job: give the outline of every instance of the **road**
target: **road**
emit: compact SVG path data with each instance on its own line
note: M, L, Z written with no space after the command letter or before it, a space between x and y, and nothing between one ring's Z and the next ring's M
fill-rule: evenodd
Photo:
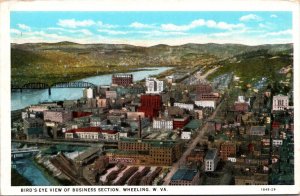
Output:
M182 155L180 159L172 165L170 172L168 173L164 179L164 181L163 185L168 185L170 182L171 178L180 167L180 166L184 164L186 160L186 158L196 146L198 142L200 142L205 132L207 131L208 124L207 121L203 127L202 127L200 131L198 131L198 134L191 144L190 144L186 150ZM209 120L211 120L215 118L215 116L220 108L221 104L222 106L223 101L217 106L216 110L213 113L208 119Z

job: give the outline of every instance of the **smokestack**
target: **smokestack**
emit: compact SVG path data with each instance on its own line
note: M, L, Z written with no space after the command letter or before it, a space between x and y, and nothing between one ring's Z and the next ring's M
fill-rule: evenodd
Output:
M141 121L141 117L139 114L139 124L138 137L140 139L142 139L142 128Z

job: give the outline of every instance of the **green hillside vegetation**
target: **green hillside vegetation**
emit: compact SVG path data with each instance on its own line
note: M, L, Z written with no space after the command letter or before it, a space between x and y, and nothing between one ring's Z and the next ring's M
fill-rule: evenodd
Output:
M11 72L12 84L15 86L21 86L27 83L34 82L39 82L46 83L50 85L56 82L65 82L80 79L86 77L110 73L134 71L138 68L162 66L172 66L181 69L190 69L194 67L201 67L205 66L209 68L216 65L219 61L227 59L246 52L256 51L262 49L269 51L285 51L292 48L292 44L276 45L251 46L232 44L187 44L179 46L158 45L150 47L144 47L120 44L78 44L70 42L60 42L58 43L46 43L14 44L11 45Z
M249 84L253 84L260 80L264 77L268 78L269 81L278 81L283 78L283 75L278 74L279 70L283 67L293 64L293 57L290 55L292 51L286 51L280 52L270 53L266 50L260 50L256 51L242 54L230 59L221 62L219 67L216 72L208 76L208 79L211 80L216 77L223 74L228 73L233 73L237 76L240 77L241 85Z

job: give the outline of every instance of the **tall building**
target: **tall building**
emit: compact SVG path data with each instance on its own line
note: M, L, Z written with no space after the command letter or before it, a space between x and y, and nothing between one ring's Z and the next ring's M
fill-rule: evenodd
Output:
M133 84L133 75L131 74L115 74L113 75L112 76L112 85L119 86L129 86L129 85Z
M289 104L289 100L288 96L280 95L280 94L276 96L273 96L273 108L272 106L273 111L278 111L283 110L287 108L288 108Z
M162 103L161 96L159 95L142 95L141 98L141 105L138 109L138 112L143 112L145 113L145 117L147 117L151 119L154 117L157 117L161 108Z
M46 110L48 111L44 111L44 121L48 121L60 123L64 123L71 120L72 118L72 112L64 110Z
M155 129L159 129L172 130L173 128L173 120L169 118L165 118L163 117L161 118L157 118L153 119L153 128Z
M106 150L106 155L109 159L109 163L122 163L127 164L148 165L171 166L173 162L177 160L181 157L183 148L183 143L176 141L149 140L145 140L129 138L122 138L118 143L118 149L110 150Z
M213 148L208 150L204 160L205 166L205 172L214 171L215 171L216 168L219 161L218 154L218 153L217 149Z
M196 92L198 96L202 94L212 93L210 92L212 92L212 88L210 84L198 84L196 87Z
M41 137L43 136L44 128L44 121L42 119L36 118L25 118L23 122L24 124L24 133L26 134L27 138L28 139Z
M147 88L146 93L149 94L157 94L161 93L164 89L165 88L164 81L161 81L155 78L146 78L146 86Z
M225 143L221 144L220 149L220 158L225 161L229 160L228 159L228 157L235 157L236 155L236 145L234 143L230 142L223 142Z

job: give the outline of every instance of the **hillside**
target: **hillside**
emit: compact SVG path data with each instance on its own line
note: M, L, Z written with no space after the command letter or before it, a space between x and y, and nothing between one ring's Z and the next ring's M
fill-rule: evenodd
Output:
M124 72L143 67L160 66L172 66L184 69L188 66L192 67L209 65L213 66L227 59L231 59L247 53L263 50L270 54L292 50L292 44L250 46L234 44L187 44L179 46L158 45L150 47L144 47L120 44L78 44L70 42L58 42L60 43L11 44L11 52L12 84L19 86L31 82L41 82L52 83L62 81L68 81L90 76L116 72Z

